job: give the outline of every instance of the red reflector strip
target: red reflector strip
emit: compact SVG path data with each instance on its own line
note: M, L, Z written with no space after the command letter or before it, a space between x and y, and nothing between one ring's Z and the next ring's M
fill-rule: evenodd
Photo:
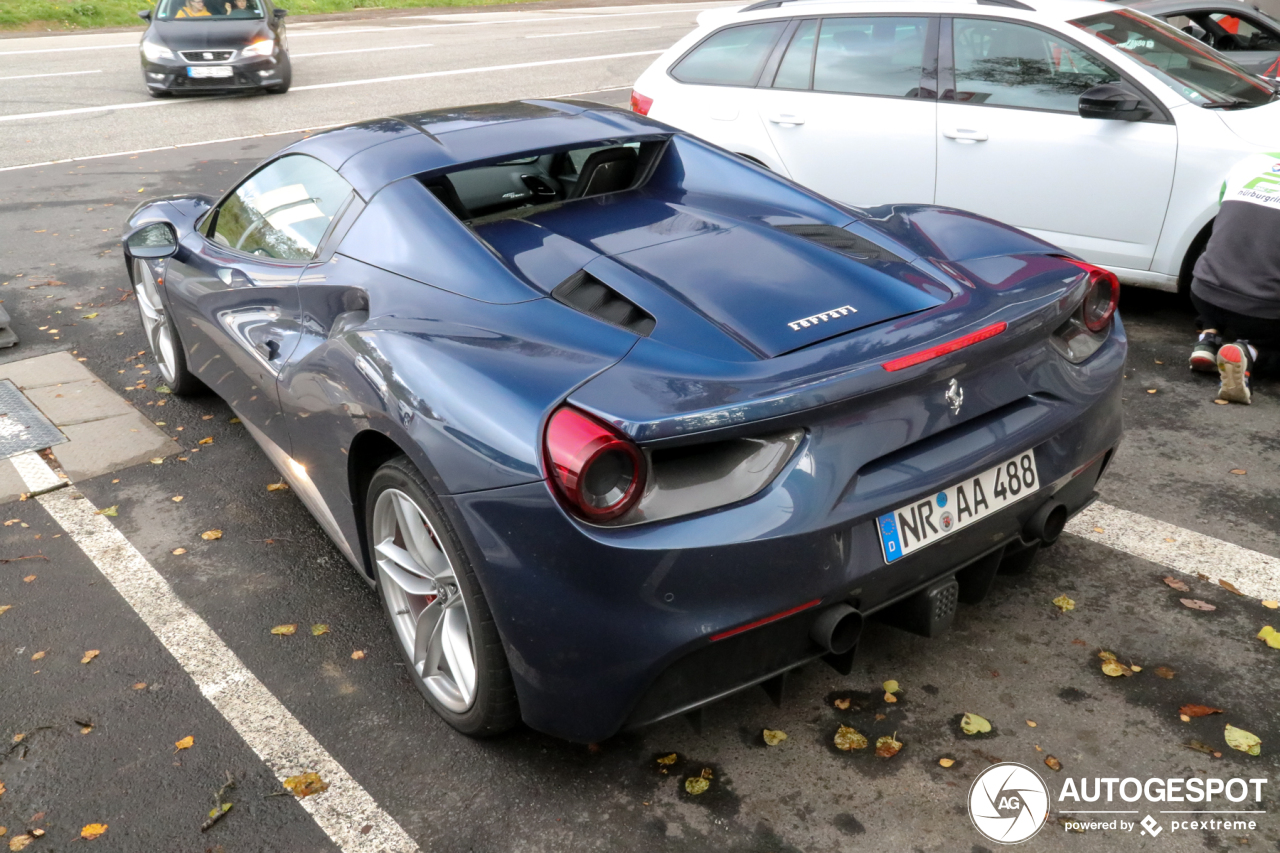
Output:
M1007 327L1007 322L1000 322L980 330L933 347L883 363L883 368L888 371L898 371L951 353L991 338L1005 331Z
M821 599L816 599L811 601L745 625L716 634L709 639L713 642L721 640L756 628L813 607L821 603Z

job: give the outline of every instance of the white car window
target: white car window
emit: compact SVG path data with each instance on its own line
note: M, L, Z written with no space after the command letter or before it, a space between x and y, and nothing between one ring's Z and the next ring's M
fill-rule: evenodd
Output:
M881 18L852 17L848 18L827 18L822 21L814 67L813 88L817 91L890 96L912 96L918 89L922 75L928 18L919 17L889 17Z
M961 102L1077 113L1079 94L1098 84L1118 81L1120 76L1079 48L1040 29L997 20L956 18L953 24L954 59L956 83L956 100Z
M819 22L815 20L806 20L799 25L781 62L773 84L774 88L799 89L809 89L811 82L814 49Z
M690 53L671 71L672 76L683 83L741 86L754 86L769 55L788 22L773 21L756 24L730 27L713 34Z
M331 221L351 193L351 187L339 174L310 156L293 155L284 157L251 176L227 198L218 210L213 241L246 253L287 260L307 260L312 257Z

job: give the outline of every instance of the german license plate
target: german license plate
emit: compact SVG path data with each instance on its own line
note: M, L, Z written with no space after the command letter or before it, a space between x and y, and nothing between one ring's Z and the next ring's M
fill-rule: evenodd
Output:
M235 70L230 66L192 66L187 68L189 77L194 78L227 78L233 76Z
M999 511L1038 490L1039 483L1034 451L1029 450L978 475L949 487L933 496L924 498L877 518L882 551L887 564L931 545L980 519Z

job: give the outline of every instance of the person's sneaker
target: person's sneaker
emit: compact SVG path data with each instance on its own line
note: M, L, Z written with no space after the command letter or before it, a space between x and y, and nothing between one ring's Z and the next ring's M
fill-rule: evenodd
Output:
M1189 366L1191 370L1199 372L1212 373L1217 371L1217 362L1216 357L1223 340L1217 335L1206 335L1195 344L1189 359Z
M1218 351L1216 361L1220 379L1219 399L1245 404L1251 404L1251 396L1249 384L1253 363L1249 345L1245 342L1238 342L1222 346Z

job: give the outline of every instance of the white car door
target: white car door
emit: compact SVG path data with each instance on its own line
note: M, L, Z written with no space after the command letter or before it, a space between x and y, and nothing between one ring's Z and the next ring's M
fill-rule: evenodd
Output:
M862 206L892 203L933 202L936 161L936 36L937 18L925 16L844 16L800 21L769 88L766 80L754 93L754 101L774 147L793 179L843 203Z
M1122 81L1122 76L1097 56L1057 34L1023 23L1006 20L958 17L944 23L938 127L937 203L973 211L1015 225L1090 261L1112 267L1149 270L1170 198L1177 150L1177 128L1156 103L1150 118L1143 121L1084 119L1077 112L1079 94L1097 84ZM953 48L953 69L948 61L948 41ZM948 40L946 23L951 23L952 38Z

